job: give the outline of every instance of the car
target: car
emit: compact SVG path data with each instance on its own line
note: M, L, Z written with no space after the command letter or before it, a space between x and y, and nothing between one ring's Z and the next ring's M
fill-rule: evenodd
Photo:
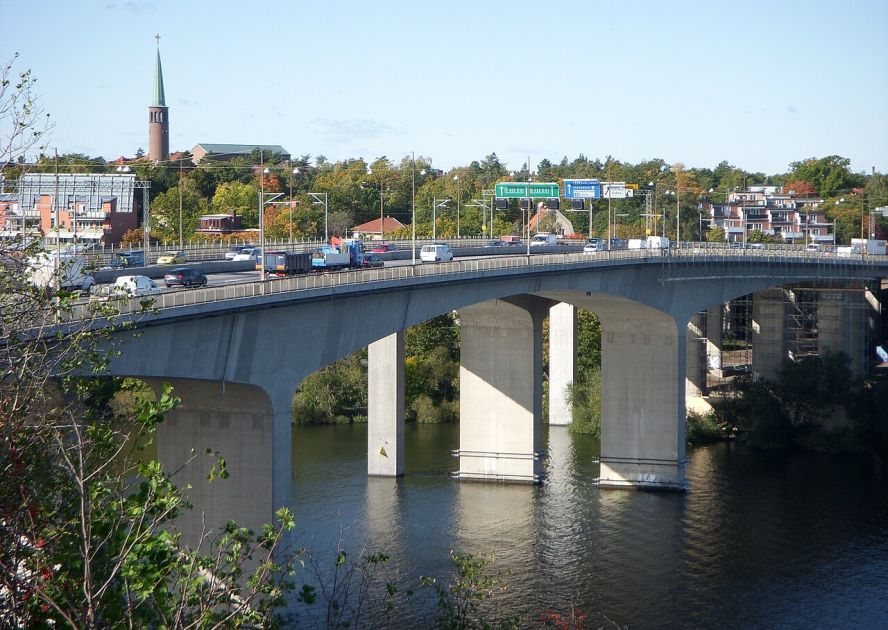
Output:
M133 267L140 267L145 265L145 257L144 250L130 250L115 253L106 269L121 269Z
M252 261L257 262L259 261L261 249L257 247L249 247L243 249L232 257L232 261Z
M822 245L818 243L810 243L806 245L805 250L807 252L821 252L822 250Z
M362 265L365 267L384 267L384 261L374 254L370 253L364 255L363 258Z
M596 237L592 237L587 239L582 250L584 254L589 253L595 253L600 251L604 251L604 243L601 239Z
M746 245L748 249L752 249L761 250L765 249L765 244L763 243L750 243Z
M626 239L618 238L610 238L610 250L619 250L628 249L628 242Z
M224 255L225 260L233 260L236 255L245 249L250 249L256 247L255 245L237 245L229 248L229 249Z
M158 265L168 265L183 264L187 262L187 258L184 252L180 251L176 251L174 252L167 252L158 257L157 262Z
M398 250L394 244L388 243L383 243L375 246L371 249L371 253L384 253Z
M501 240L499 239L492 239L494 240L490 240L483 246L486 247L502 247L507 245Z
M445 244L432 244L428 245L424 245L420 252L420 258L422 262L447 262L453 260L453 253L450 247Z
M130 296L134 297L159 293L163 290L150 278L143 275L126 275L124 276L119 276L110 287L107 293L115 296Z
M164 275L164 282L166 287L178 286L189 287L205 286L209 283L207 277L199 271L190 267L174 268Z

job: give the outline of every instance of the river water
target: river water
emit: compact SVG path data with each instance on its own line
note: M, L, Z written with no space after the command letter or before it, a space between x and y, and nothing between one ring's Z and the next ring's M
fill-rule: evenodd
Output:
M504 587L491 600L502 611L524 613L529 628L541 625L539 614L549 608L563 613L574 607L589 615L589 627L670 628L683 627L888 628L888 470L878 459L752 450L740 444L720 444L689 450L689 492L680 494L598 489L592 482L598 473L596 441L556 426L546 430L546 483L536 486L457 482L449 476L458 464L449 451L458 448L458 425L406 426L406 476L399 479L366 477L366 425L295 427L293 483L298 544L308 547L326 563L332 558L339 540L353 554L363 546L386 552L414 584L419 574L447 578L450 551L496 554L491 570L502 578ZM433 613L434 598L427 588L414 597L409 612L390 624L399 627L424 627ZM299 625L309 627L316 622L304 617Z

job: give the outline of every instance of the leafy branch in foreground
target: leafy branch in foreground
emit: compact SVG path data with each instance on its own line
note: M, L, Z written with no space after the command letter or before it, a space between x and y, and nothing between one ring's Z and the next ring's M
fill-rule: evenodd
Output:
M111 333L120 326L115 302L81 303L68 293L29 284L25 252L5 249L0 252L0 386L0 625L12 628L51 624L88 628L113 626L186 628L191 627L276 626L291 582L292 565L277 561L285 534L294 527L289 510L279 510L275 522L254 533L230 521L214 536L205 528L194 548L184 545L175 529L175 517L191 507L174 482L175 475L143 452L161 421L179 403L168 386L156 401L140 394L125 415L112 412L107 400L124 387L120 380L101 376L114 352ZM220 454L210 453L215 478L224 479L227 472ZM197 465L204 454L193 453L187 465Z

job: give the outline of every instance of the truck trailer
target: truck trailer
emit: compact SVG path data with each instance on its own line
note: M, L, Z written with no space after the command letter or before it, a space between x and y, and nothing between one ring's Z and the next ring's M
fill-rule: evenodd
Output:
M311 272L312 270L312 254L308 253L298 253L278 251L271 251L265 253L264 267L267 274L279 276L288 276Z

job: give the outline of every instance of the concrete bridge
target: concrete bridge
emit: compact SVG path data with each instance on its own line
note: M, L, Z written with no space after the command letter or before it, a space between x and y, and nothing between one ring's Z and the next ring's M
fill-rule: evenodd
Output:
M289 505L291 494L291 400L296 387L306 376L340 358L369 345L368 474L396 477L404 472L404 329L439 315L458 310L461 330L459 478L532 482L540 480L542 448L542 323L550 314L550 423L569 423L570 413L561 394L574 377L576 306L591 310L600 318L602 334L602 425L600 485L617 487L634 486L681 490L685 488L685 394L705 377L704 312L731 299L789 283L862 281L876 287L876 278L888 276L888 261L881 257L841 259L821 254L676 250L612 252L596 256L578 254L504 257L453 264L392 268L282 280L162 295L154 313L134 317L138 334L122 345L110 368L114 375L142 378L157 388L163 381L173 384L184 404L166 421L158 453L172 467L187 457L187 446L219 448L234 472L223 488L206 490L194 500L208 511L208 522L222 522L236 500L239 519L254 526L269 519L274 506ZM756 335L763 346L776 341L774 312L759 308Z

